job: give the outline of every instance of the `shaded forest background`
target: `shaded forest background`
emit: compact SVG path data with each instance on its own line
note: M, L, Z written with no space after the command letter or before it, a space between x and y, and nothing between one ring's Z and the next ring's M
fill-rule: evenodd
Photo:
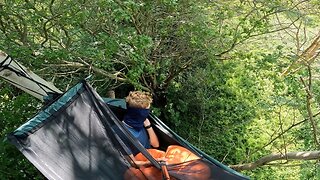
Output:
M89 75L93 75L91 82L101 95L107 95L108 90L114 90L118 98L122 98L132 89L150 91L154 97L153 111L177 133L219 161L238 170L254 179L320 179L319 154L320 147L319 116L320 91L318 54L320 45L319 35L320 4L319 0L276 0L272 1L250 0L220 0L214 1L192 0L144 0L97 0L93 1L81 0L2 0L0 4L0 49L45 79L52 82L61 90L65 90ZM44 179L38 171L11 145L5 141L5 136L39 111L42 104L34 98L0 79L0 134L1 138L0 153L0 177L4 179ZM306 156L300 157L296 152L304 152Z

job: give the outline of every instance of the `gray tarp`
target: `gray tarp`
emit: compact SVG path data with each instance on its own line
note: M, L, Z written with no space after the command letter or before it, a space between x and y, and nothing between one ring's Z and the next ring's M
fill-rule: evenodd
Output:
M159 164L150 155L122 126L117 119L114 113L115 109L111 110L104 102L102 98L95 92L91 86L84 82L77 85L65 93L51 104L46 107L34 117L8 136L9 139L40 172L49 179L64 180L82 179L89 180L101 179L108 180L112 180L123 179L125 173L131 166L125 158L129 154L126 154L123 142L114 132L112 126L116 125L127 139L130 142L141 151L156 168L160 168ZM208 179L248 179L248 178L222 164L196 148L175 133L156 117L152 113L149 117L159 138L161 147L163 151L170 145L178 145L186 148L201 158L192 162L188 162L187 165L183 164L169 165L168 170L169 174L176 179L193 179L201 173L200 169L195 171L193 167L205 167Z

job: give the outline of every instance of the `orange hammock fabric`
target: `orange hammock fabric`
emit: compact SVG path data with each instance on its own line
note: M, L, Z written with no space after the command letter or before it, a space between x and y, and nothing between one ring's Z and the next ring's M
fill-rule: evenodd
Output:
M167 159L166 163L169 174L175 175L175 177L180 177L184 179L197 179L206 180L210 178L210 171L209 167L205 164L198 161L200 158L185 148L180 146L172 145L168 147L166 152L155 149L146 149L152 156L152 157L156 159L165 157ZM131 168L127 171L125 175L125 179L130 180L128 179L135 180L154 180L163 179L163 174L160 170L153 166L146 167L140 167L139 169L135 168ZM144 161L148 161L147 158L142 154L140 153L135 156L135 160ZM176 180L171 175L170 180Z

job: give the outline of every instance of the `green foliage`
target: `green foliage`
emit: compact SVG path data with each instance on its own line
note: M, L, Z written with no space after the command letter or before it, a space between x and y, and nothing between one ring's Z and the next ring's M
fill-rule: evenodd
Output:
M236 154L242 154L246 152L247 141L244 137L243 130L245 126L255 115L253 108L253 104L247 100L247 95L240 92L242 91L238 86L237 89L230 87L230 81L227 74L232 74L233 68L228 64L211 63L213 64L205 69L197 69L191 74L182 79L178 88L173 88L168 95L175 96L168 98L172 100L169 104L167 118L171 120L171 123L175 125L175 130L190 141L194 143L199 147L205 150L210 154L220 160L224 159L224 155L233 154L234 156L227 158L225 162L228 164L238 162ZM248 86L253 82L249 79L238 79L240 84L244 86ZM190 129L190 131L184 131L184 129ZM175 109L173 114L173 109Z
M319 166L319 162L315 161L311 161L310 163L302 163L301 166L305 168L302 168L300 176L301 179L313 179L311 180L319 179L320 177Z
M301 85L297 77L293 75L284 79L279 75L283 70L278 65L278 61L284 57L281 48L277 47L268 53L261 51L251 51L250 53L239 51L234 54L235 60L217 63L215 60L209 65L204 68L196 68L175 81L169 89L169 99L171 100L166 108L166 119L170 119L171 127L174 127L177 132L217 159L227 164L236 164L239 162L252 162L267 154L287 148L287 151L294 151L303 149L307 147L312 149L313 143L312 132L308 131L309 125L294 129L289 133L284 134L269 144L270 140L298 121L303 120L304 115L300 112L306 112L304 92L301 89ZM296 168L292 168L290 172L285 168L281 169L277 167L259 169L245 173L255 179L271 179L279 177L288 178L295 178L293 174L305 171L307 172L312 171L310 166L301 166ZM295 133L301 133L299 138ZM300 143L305 141L305 145ZM282 63L286 63L283 59Z
M305 64L301 63L296 66L301 69L286 76L281 75L283 71L298 59L302 49L306 49L308 42L319 23L318 13L319 1L282 0L270 1L205 1L187 0L183 1L171 0L143 1L138 0L54 1L12 1L6 0L0 3L0 48L42 77L48 80L54 80L56 86L64 90L93 73L93 84L103 96L108 89L115 89L122 98L131 89L147 90L153 93L155 110L174 130L201 149L226 164L235 164L252 162L269 153L293 151L315 150L317 146L314 141L309 120L284 131L308 117L306 101L306 92L299 77L307 79L309 74ZM42 106L16 89L0 85L0 117L1 137L12 131L33 115ZM262 167L245 173L255 179L316 179L319 175L317 164L309 161L298 166L290 162L281 161L280 164L288 164L288 167L272 166ZM2 142L0 152L2 165L0 171L5 179L43 178L9 143ZM316 64L312 64L312 112L316 113L320 103L320 83L317 78L319 71ZM318 125L319 117L314 117Z
M128 0L124 1L97 1L93 2L69 1L47 1L37 2L27 1L5 2L7 6L1 6L0 13L3 33L0 37L5 40L0 44L0 48L14 57L24 59L24 62L30 62L33 58L42 65L32 61L33 69L43 69L43 61L49 68L53 64L58 64L60 68L50 69L50 73L58 77L66 76L76 80L78 76L83 78L92 73L96 74L96 79L108 77L107 81L117 86L124 81L131 84L137 88L152 91L166 87L173 77L177 76L181 70L196 60L193 56L201 53L202 42L208 37L202 35L210 29L205 28L205 16L198 12L205 11L195 2L190 0L179 3L175 1L168 1L144 2ZM65 61L81 63L85 66L71 65L62 65ZM43 77L53 77L43 71L36 71ZM106 84L97 81L96 86L105 88ZM97 70L96 67L105 71ZM26 49L21 53L22 48ZM74 81L68 84L74 84Z
M0 89L0 126L1 127L0 136L1 140L0 145L0 179L44 179L43 177L29 161L12 145L6 140L6 136L13 131L26 120L30 117L34 115L41 104L37 102L27 94L20 94L19 90L10 87L6 87Z

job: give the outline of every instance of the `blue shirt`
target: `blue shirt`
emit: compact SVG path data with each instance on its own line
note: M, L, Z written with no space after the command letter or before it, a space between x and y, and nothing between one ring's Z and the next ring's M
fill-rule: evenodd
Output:
M148 135L145 129L143 128L138 129L130 127L130 126L125 123L123 123L124 125L131 134L140 142L143 147L147 149L151 148ZM134 155L135 155L139 153L140 151L131 143L127 141L125 137L124 139L121 134L123 133L117 133L127 146L128 147L129 155L130 153ZM115 128L115 131L117 132L120 130L117 128Z

